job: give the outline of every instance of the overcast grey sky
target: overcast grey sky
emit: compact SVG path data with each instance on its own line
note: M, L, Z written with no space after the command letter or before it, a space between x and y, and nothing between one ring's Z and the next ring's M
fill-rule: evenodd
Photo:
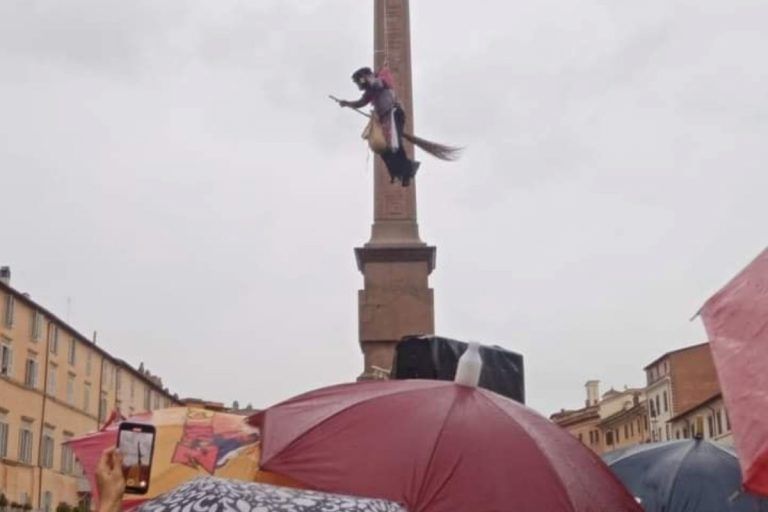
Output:
M368 239L372 214L371 164L359 136L363 120L329 102L325 95L356 96L349 74L372 59L372 2L367 0L1 0L0 13L0 263L13 266L13 285L73 322L85 334L98 329L100 345L137 366L141 360L179 395L264 406L310 388L354 379L363 367L357 341L356 290L363 285L351 249ZM438 266L432 277L438 334L499 344L526 355L528 402L543 413L583 403L585 380L598 377L606 386L642 385L642 367L665 351L705 340L700 323L687 321L701 303L766 245L768 133L768 3L756 0L539 0L535 2L418 0L411 2L417 133L468 148L460 163L443 163L424 157L418 181L421 238L438 247Z

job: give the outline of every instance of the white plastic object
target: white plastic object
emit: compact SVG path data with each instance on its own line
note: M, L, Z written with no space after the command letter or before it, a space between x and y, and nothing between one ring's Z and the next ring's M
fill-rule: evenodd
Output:
M476 342L470 342L467 349L459 359L454 380L457 384L465 386L474 387L478 386L480 376L482 368L482 359L479 350L479 344Z

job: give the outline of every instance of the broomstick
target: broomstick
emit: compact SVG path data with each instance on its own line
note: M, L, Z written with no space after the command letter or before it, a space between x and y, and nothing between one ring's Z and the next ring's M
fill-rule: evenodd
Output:
M407 132L403 132L402 137L427 153L439 159L446 161L456 161L460 156L463 148L455 147L433 142L416 136ZM356 108L352 108L353 110L367 118L371 118L371 115ZM329 94L330 99L341 104L341 100Z

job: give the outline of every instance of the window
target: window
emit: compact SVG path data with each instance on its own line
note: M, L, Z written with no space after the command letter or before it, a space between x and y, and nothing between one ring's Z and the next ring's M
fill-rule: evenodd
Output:
M83 400L83 409L85 412L89 412L90 404L90 398L91 386L88 382L84 385Z
M74 458L72 448L68 443L70 442L73 436L69 434L64 434L64 438L61 447L61 472L65 474L73 474L74 470Z
M634 437L635 433L634 428L634 422L632 422L629 424L630 436Z
M54 435L53 430L49 427L45 427L42 440L41 453L41 465L45 468L53 468Z
M154 396L154 409L159 409L160 407L160 398L159 394L155 393Z
M653 399L652 398L649 402L650 410L650 416L651 418L655 418L656 416L656 411Z
M144 410L148 412L151 408L151 391L148 387L144 389Z
M130 392L130 399L133 400L135 395L135 379L133 378L129 378L130 382L129 386Z
M606 443L608 446L612 446L613 444L613 433L612 431L609 431L605 433Z
M618 444L620 441L620 433L619 429L615 429L615 442Z
M13 360L11 347L9 343L3 342L0 346L0 375L7 376L11 376L12 372L12 360Z
M595 432L595 442L599 444L600 440L600 432L601 431L597 430Z
M664 412L668 412L668 398L667 391L664 391L663 394L663 398Z
M32 340L36 342L40 340L42 336L43 328L43 315L39 311L35 311L33 316L32 325Z
M112 368L108 365L104 365L102 372L102 385L107 389L111 388L112 383L111 382Z
M18 456L19 462L26 464L31 464L32 460L33 438L32 423L28 421L23 421L19 433L19 449Z
M723 429L722 414L721 410L717 410L716 415L717 434L720 435L723 433Z
M661 410L660 403L659 395L656 395L655 398L655 405L658 416L659 415L661 414Z
M625 439L628 439L630 437L629 434L629 426L630 425L626 424L624 426L624 435Z
M707 417L708 431L708 437L710 438L714 437L714 428L713 424L714 424L713 418L711 415Z
M51 396L55 397L56 393L57 381L57 365L53 363L49 363L49 369L47 383L47 393Z
M116 392L119 396L121 390L122 380L122 373L119 369L115 369L115 384Z
M103 421L106 419L107 409L107 401L106 394L102 393L100 398L98 415L99 419L99 421Z
M670 428L671 428L669 423L668 422L665 426L665 440L667 441L671 439L671 432Z
M7 328L12 328L14 321L15 299L13 295L9 293L6 296L5 302L5 306L4 323Z
M590 445L594 444L594 431L590 430L589 433L589 439Z
M25 369L25 378L24 382L26 386L31 387L36 387L37 379L37 371L38 365L36 360L29 358L31 359L27 359Z
M58 354L58 326L54 324L51 324L50 334L49 347L50 352L54 354Z
M704 421L702 416L697 416L695 419L695 430L692 435L699 435L703 436L704 434Z
M729 432L731 429L731 428L729 416L727 410L724 410L725 420L726 424L726 428Z
M67 377L66 396L66 400L69 405L74 405L75 376L69 373Z
M76 362L76 342L74 338L71 338L69 343L68 352L68 361L70 365L74 365Z
M89 350L86 357L86 369L85 367L86 376L91 376L92 368L92 354Z
M7 422L6 413L0 413L0 459L7 457L8 453L8 439L9 427Z
M42 502L42 506L43 512L52 512L52 500L53 502L52 493L49 491L45 491L43 494Z

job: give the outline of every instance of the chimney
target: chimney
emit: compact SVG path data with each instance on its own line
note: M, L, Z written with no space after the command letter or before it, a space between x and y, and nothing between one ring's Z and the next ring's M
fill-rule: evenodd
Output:
M599 388L600 380L588 380L585 385L587 394L586 406L588 407L598 405L600 397Z
M4 266L0 267L0 282L8 286L10 286L11 273L11 270L9 266Z

